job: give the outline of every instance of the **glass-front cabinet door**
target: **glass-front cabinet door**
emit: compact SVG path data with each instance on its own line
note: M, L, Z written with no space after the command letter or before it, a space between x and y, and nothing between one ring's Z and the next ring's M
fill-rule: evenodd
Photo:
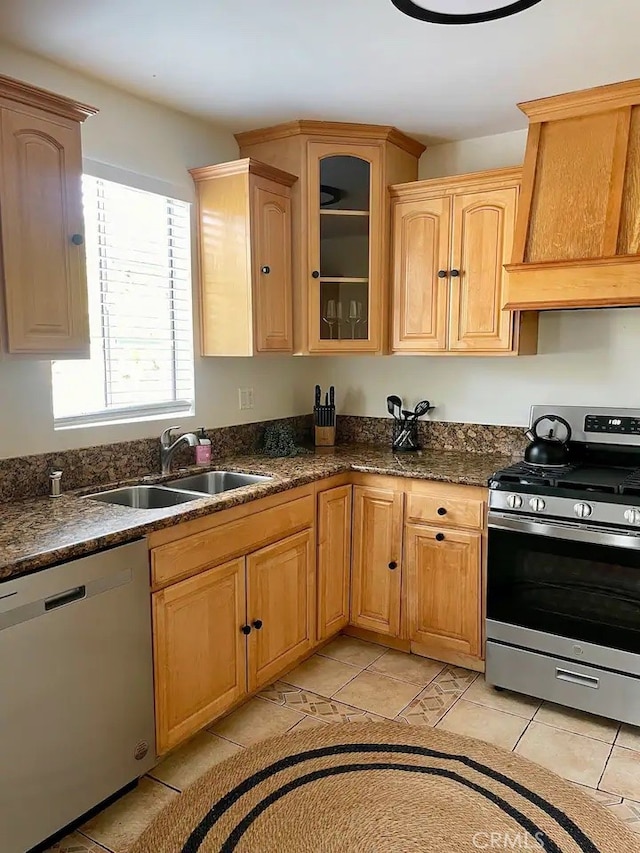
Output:
M309 208L308 212L309 266L308 290L309 348L312 352L378 351L381 345L382 325L381 306L383 233L381 154L378 147L353 144L335 145L329 143L309 142Z

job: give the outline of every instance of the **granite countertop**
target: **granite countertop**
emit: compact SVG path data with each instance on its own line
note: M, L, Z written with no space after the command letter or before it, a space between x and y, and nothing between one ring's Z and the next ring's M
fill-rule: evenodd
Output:
M276 459L257 454L216 459L210 468L272 475L272 481L244 487L214 496L206 496L173 507L149 510L132 508L89 500L81 496L125 483L110 484L86 489L54 499L48 497L0 504L0 582L111 546L130 541L162 528L193 519L350 470L485 487L490 474L511 462L511 457L497 454L478 454L454 451L430 450L408 454L394 454L389 450L366 446L350 445L322 450L292 458ZM159 483L185 474L209 469L191 468L166 477L150 476L143 483Z

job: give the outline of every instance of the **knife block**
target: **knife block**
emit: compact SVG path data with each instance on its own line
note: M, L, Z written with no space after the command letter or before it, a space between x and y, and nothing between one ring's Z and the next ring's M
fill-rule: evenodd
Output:
M328 446L335 446L336 426L315 426L315 446L323 447Z

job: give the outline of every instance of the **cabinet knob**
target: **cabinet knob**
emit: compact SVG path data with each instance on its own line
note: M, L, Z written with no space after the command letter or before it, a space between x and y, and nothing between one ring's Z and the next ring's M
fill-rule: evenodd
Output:
M440 279L443 279L447 277L447 271L445 270L439 270L437 274Z
M395 570L397 567L397 562L395 561L391 561L388 565L389 569L391 570Z
M445 534L441 533L437 533L439 534L436 534L435 538L437 541L441 541L445 540Z
M271 272L270 267L267 265L265 265L261 267L261 273L267 275Z
M318 270L314 270L311 275L314 279L318 279L320 277L320 273Z
M246 625L242 626L241 630L244 635L249 635L251 632L251 628L249 625Z
M460 276L460 271L456 269L452 269L450 273L451 277L453 277L455 278Z
M262 628L263 624L262 620L257 619L259 620L253 620L252 625L256 630L260 630Z
M83 244L84 242L84 236L81 234L77 233L72 235L71 240L72 244L79 246Z
M444 507L439 507L437 510L437 514L441 516L443 516L447 514L447 509Z

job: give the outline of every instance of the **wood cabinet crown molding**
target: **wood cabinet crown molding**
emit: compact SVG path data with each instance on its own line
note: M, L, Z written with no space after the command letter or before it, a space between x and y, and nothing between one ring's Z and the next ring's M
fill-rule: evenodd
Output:
M205 181L209 179L244 174L252 174L281 184L290 187L298 181L298 176L289 173L252 158L244 158L244 159L194 168L189 171L195 183Z
M510 310L640 306L640 111L640 79L520 104L530 121L518 215L503 307Z
M301 135L325 138L331 136L350 140L361 139L365 142L389 142L417 158L426 150L426 146L393 126L308 120L295 120L290 122L235 134L235 138L240 148Z
M640 79L633 79L628 81L600 86L585 90L580 90L525 102L521 102L517 106L528 117L531 122L541 122L597 113L607 109L613 110L634 105L640 103Z
M0 75L0 99L35 108L75 121L82 122L87 118L98 113L98 109L84 103L76 101L4 75Z
M515 166L500 169L486 170L476 172L438 178L434 178L390 186L389 191L392 199L397 198L416 200L427 198L437 195L451 195L464 191L473 191L477 189L498 188L505 186L518 185L522 179L522 166Z

